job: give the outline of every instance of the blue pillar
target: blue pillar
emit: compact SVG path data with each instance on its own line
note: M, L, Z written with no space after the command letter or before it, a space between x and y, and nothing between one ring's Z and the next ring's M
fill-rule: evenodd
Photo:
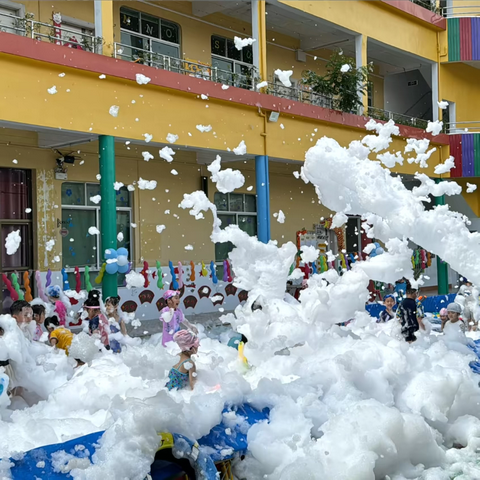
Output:
M269 183L268 156L256 156L255 159L256 181L257 205L257 236L260 241L264 243L268 243L270 239L270 208Z

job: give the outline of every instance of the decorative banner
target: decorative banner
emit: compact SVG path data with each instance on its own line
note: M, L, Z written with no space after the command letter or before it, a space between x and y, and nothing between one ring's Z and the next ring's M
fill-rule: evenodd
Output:
M14 302L18 300L19 298L19 296L15 289L13 288L12 284L8 278L7 275L3 274L2 275L2 279L9 292L11 297Z
M29 272L25 271L23 275L23 280L25 291L25 300L30 303L33 299L33 297L31 293L30 283Z
M159 261L156 261L156 265L158 278L157 282L157 286L161 291L164 287L163 280L163 275L161 265Z
M95 283L97 284L101 284L103 280L104 275L106 271L106 268L107 264L105 263L103 263L98 275L97 276L95 279Z
M64 267L61 271L61 273L63 281L63 291L70 290L70 287L68 279L68 275L65 268Z
M193 261L191 261L190 264L191 269L189 281L192 282L194 282L196 277L195 272L195 266Z
M84 277L85 281L85 285L87 292L90 292L93 288L90 279L90 270L89 266L86 266L85 268Z
M212 276L212 280L214 284L216 284L218 283L218 279L216 275L216 271L214 262L212 261L211 260L210 267L210 268Z
M175 275L175 269L174 269L172 261L169 261L169 267L172 279L171 286L170 288L173 290L178 290L179 286Z
M41 275L40 271L37 270L35 274L35 278L37 290L39 296L43 301L48 303L48 300L44 292L43 287L41 280Z
M148 287L150 283L148 277L149 266L148 262L144 261L144 263L143 270L140 272L143 276L145 280L144 284L144 288L148 288Z
M23 291L22 291L18 282L18 278L16 273L12 273L11 275L12 281L13 286L18 296L19 301L20 300L24 300L24 296Z
M182 264L179 260L178 265L178 282L179 288L182 288L183 286L183 269Z

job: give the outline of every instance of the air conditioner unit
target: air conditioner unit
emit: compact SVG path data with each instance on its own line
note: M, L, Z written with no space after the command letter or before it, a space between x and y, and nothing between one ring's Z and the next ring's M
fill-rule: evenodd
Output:
M306 63L307 59L307 55L306 54L303 50L299 49L297 49L296 52L296 59L299 63L300 62Z

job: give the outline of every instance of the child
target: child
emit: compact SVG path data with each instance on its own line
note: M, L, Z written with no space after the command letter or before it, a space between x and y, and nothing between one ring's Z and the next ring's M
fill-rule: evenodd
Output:
M61 326L66 326L67 310L64 304L60 299L61 293L61 288L57 285L51 285L47 288L46 292L48 299L54 306L54 311L57 315Z
M464 321L460 318L461 310L461 306L454 302L455 303L450 303L447 307L448 316L448 320L445 325L453 324L457 325L462 332L465 333L466 327Z
M479 293L477 289L473 286L472 282L465 278L463 278L463 283L459 290L454 302L458 304L463 307L463 320L468 327L468 330L476 330L476 313L478 306L478 301Z
M35 341L39 341L43 335L43 331L42 326L45 320L45 314L46 310L44 305L37 304L32 306L33 314L33 318L36 323L36 327L33 339Z
M180 301L178 291L168 290L163 296L167 303L167 307L162 309L160 319L163 323L162 345L165 346L169 342L173 340L174 334L180 330L180 325L183 325L194 332L195 334L199 334L197 328L188 322L185 318L182 311L178 309Z
M28 302L24 300L16 300L12 305L10 309L12 317L16 320L17 324L22 331L25 336L28 340L33 340L34 337L35 327L30 325L33 317L33 313L32 308Z
M105 302L105 307L108 318L110 325L110 333L117 333L121 331L124 336L127 335L126 327L124 320L120 316L118 312L118 308L120 301L119 295L114 297L108 297ZM118 340L114 339L111 339L110 342L111 349L116 353L121 353L121 346Z
M448 313L447 308L442 308L439 313L439 314L441 321L441 331L443 331L445 325L448 320Z
M181 350L180 361L169 371L169 380L166 386L170 391L175 388L180 389L185 388L188 384L193 390L196 380L196 367L191 357L197 353L199 345L199 339L193 332L186 330L181 330L174 334L173 339L177 343Z
M49 333L49 341L52 346L65 351L68 356L69 350L73 339L73 335L71 331L64 327L60 326L58 318L55 316L51 316L53 317L48 317L45 321L45 327Z
M393 295L389 294L384 297L384 306L387 308L381 312L377 321L377 323L385 323L391 320L395 317L395 313L393 309L396 303L395 298Z
M85 300L84 307L87 311L87 318L89 321L89 331L90 335L99 335L102 342L106 349L110 349L109 339L108 334L108 320L102 312L101 314L100 300L98 299L93 298Z
M412 288L410 284L407 284L406 294L405 297L400 304L397 310L396 316L401 324L401 332L407 342L410 343L416 341L415 332L419 330L419 325L417 317L417 306L416 304L417 290Z

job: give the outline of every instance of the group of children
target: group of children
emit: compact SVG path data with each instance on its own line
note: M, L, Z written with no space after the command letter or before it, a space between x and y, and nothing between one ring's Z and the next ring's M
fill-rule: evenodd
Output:
M415 333L420 330L425 330L425 326L424 322L425 314L424 309L418 295L418 290L414 288L407 282L405 294L404 298L400 300L398 307L395 311L396 301L394 295L385 295L384 302L385 309L380 314L377 322L384 323L396 318L400 322L401 328L401 332L406 342L411 343L417 340ZM466 326L462 314L462 308L459 303L453 302L446 307L440 310L441 326L442 333L447 325L456 325L464 334L466 331Z

